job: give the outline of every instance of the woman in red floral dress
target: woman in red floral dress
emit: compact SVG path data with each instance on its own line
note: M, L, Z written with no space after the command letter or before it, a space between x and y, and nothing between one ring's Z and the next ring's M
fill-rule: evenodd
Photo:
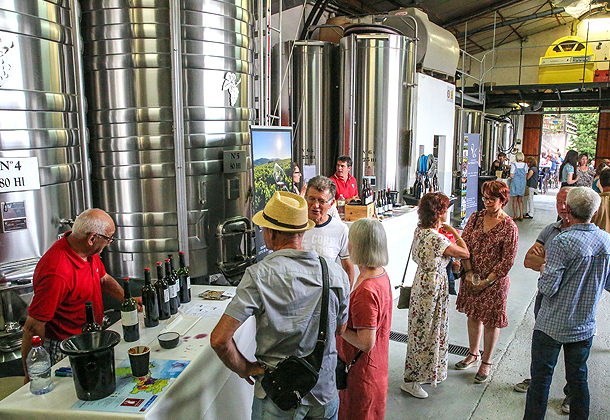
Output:
M513 266L517 251L518 231L516 224L503 210L509 198L509 187L501 181L486 181L482 187L482 191L485 210L475 213L469 218L462 235L470 251L470 259L461 261L467 274L461 284L457 300L457 309L468 316L469 355L455 366L457 370L467 369L478 365L480 339L483 334L484 352L480 366L474 380L478 383L486 382L489 378L492 364L491 359L501 329L508 325L506 314L507 297L510 283L508 273Z

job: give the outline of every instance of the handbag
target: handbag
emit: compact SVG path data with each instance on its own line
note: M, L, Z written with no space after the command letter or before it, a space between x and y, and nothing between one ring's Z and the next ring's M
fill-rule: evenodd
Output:
M407 272L408 265L411 258L413 248L414 240L411 246L402 279L401 284L395 287L396 289L400 289L399 297L397 307L399 309L408 309L410 304L411 290L411 286L404 286L404 283Z
M337 356L336 379L336 385L338 390L342 390L347 389L347 379L349 372L351 368L356 362L363 352L361 349L356 355L352 361L348 364L342 360L339 356Z
M324 258L320 257L322 269L323 286L319 329L318 336L314 350L309 355L304 357L290 356L279 363L273 371L265 372L261 384L268 397L281 409L285 411L299 407L302 398L308 394L317 383L327 340L328 318L329 284L328 266Z

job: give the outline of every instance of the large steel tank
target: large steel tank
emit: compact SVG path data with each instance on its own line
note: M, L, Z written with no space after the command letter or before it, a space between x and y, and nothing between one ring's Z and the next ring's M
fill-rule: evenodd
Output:
M84 209L88 201L88 182L84 168L87 154L84 128L83 100L79 75L79 38L74 35L78 11L73 8L79 5L67 0L44 0L10 1L0 1L0 282L21 277L31 277L35 263L69 226L69 222Z
M352 171L361 189L363 177L371 178L375 184L374 189L389 189L401 191L407 188L409 159L411 150L410 112L413 77L415 71L413 39L404 36L387 34L354 34L341 39L342 105L340 115L344 116L341 122L341 152L351 156L354 162Z
M303 172L331 176L335 171L336 158L339 154L339 123L338 112L340 103L339 88L341 78L339 72L339 47L335 43L319 41L288 41L274 48L274 55L279 55L279 47L281 47L281 61L276 62L274 78L281 83L273 83L281 87L281 115L282 125L293 125L293 159ZM277 98L278 94L274 92L273 96Z
M250 0L181 0L84 0L83 5L83 36L85 40L85 74L89 104L88 125L91 132L92 190L94 203L109 212L116 222L118 240L107 248L107 268L112 274L141 278L143 267L149 267L188 244L191 275L197 277L218 273L221 258L242 262L236 254L242 245L239 238L220 240L218 226L226 220L250 215L249 190L251 184L249 122L255 118L253 92L253 23ZM232 151L238 157L234 165L227 165L225 154ZM173 44L181 51L180 59L172 61ZM186 239L180 229L181 223L187 226ZM248 228L241 220L235 231ZM182 84L172 86L172 80L182 79Z

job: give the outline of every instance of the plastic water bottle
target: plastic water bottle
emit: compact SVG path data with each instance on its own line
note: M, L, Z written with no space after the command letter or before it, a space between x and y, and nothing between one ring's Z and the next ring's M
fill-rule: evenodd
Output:
M26 360L27 364L28 373L30 381L30 390L32 394L39 395L45 394L49 392L53 389L53 384L51 376L51 364L50 357L46 350L42 345L42 339L38 336L34 336L32 339L32 348L29 353Z

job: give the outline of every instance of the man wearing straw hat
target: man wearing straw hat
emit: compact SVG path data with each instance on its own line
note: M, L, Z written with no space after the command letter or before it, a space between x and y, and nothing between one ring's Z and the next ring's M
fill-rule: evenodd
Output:
M322 294L322 274L320 260L315 251L304 251L302 245L303 232L314 227L314 222L308 219L308 204L302 197L288 192L276 192L263 209L253 217L253 222L263 228L263 236L266 246L273 252L257 264L247 269L234 297L211 335L211 345L225 365L249 383L255 385L252 412L252 419L280 418L293 419L314 418L337 419L339 401L335 379L336 351L334 334L329 334L318 382L311 392L303 397L302 403L298 408L283 412L266 395L260 383L266 367L273 369L281 360L292 355L304 358L313 351L318 333ZM344 332L347 321L350 285L347 276L339 265L328 260L329 286L328 330L340 334ZM234 332L251 316L255 316L257 320L255 362L247 360L237 348L233 338Z

